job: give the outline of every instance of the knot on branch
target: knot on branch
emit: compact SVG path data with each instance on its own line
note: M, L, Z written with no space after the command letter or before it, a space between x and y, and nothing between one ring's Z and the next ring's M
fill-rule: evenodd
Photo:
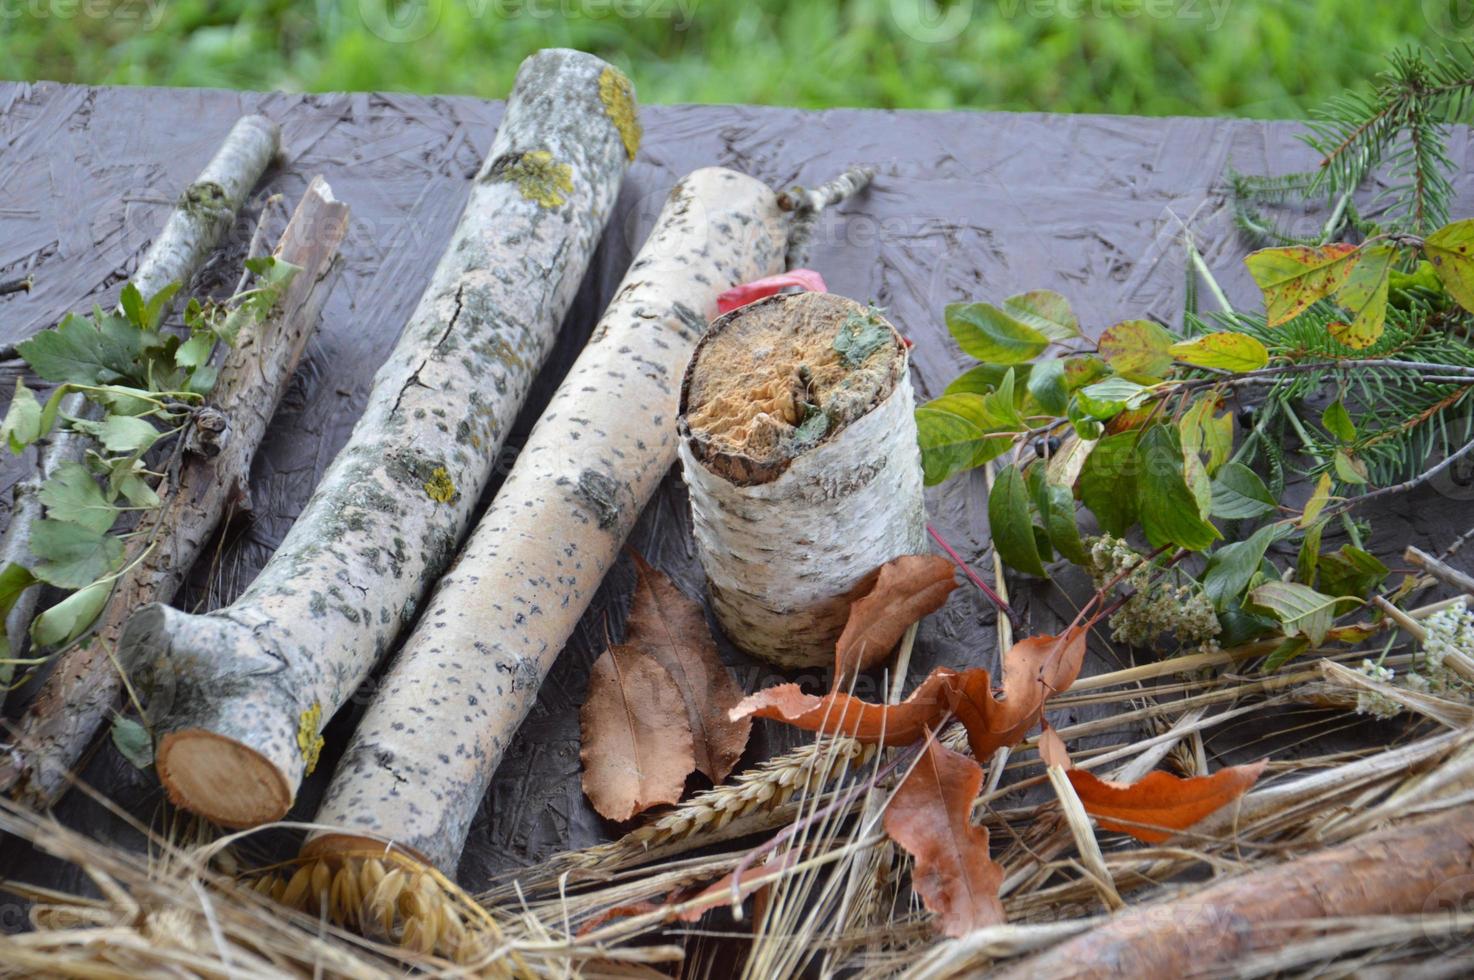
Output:
M203 406L195 411L186 437L185 451L209 458L217 457L228 442L230 430L229 421L224 413L212 406Z

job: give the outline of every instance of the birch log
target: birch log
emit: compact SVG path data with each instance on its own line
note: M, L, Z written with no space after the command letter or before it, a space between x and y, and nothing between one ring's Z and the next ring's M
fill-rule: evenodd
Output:
M146 514L132 538L127 573L119 580L88 645L74 647L61 657L21 720L12 753L0 773L0 783L42 806L51 804L68 785L67 776L119 694L122 680L111 660L126 620L141 604L171 601L229 505L245 501L251 464L268 424L293 374L338 275L338 248L348 231L348 206L334 200L329 185L319 176L312 181L273 254L299 268L270 315L252 334L242 335L224 359L207 407L196 413L194 423L209 428L209 453L187 451L177 471L158 489L165 504ZM186 446L204 440L187 438Z
M717 321L698 347L686 373L682 393L679 452L691 498L695 542L708 579L713 610L727 635L742 649L786 668L830 664L854 594L875 568L898 556L926 550L921 468L905 344L878 312L833 294L805 293L770 297L733 311Z
M259 114L240 118L199 176L184 191L159 236L151 244L130 279L146 300L173 282L187 284L233 222L242 202L280 150L280 131L275 123ZM15 485L10 519L0 543L0 568L11 562L30 565L30 527L43 516L39 495L41 486L66 463L81 461L87 441L69 430L60 430L41 448L34 477ZM12 658L24 657L30 624L35 615L40 586L33 586L16 601L4 623ZM59 408L61 417L82 417L89 409L83 393L75 392L64 397ZM0 684L0 702L4 701L4 686Z
M316 836L305 849L311 858L384 849L384 839L453 874L473 816L508 742L535 700L539 685L575 627L648 499L675 460L678 379L690 353L716 310L717 295L731 286L782 271L786 224L773 192L759 181L725 169L696 170L676 186L588 344L539 421L512 472L436 593L353 737L316 819L346 831Z
M226 826L249 826L284 816L322 746L321 727L388 649L453 554L532 379L552 346L609 214L638 137L631 86L614 68L583 52L555 49L536 53L522 64L501 125L446 252L388 360L377 374L364 414L273 558L235 604L207 615L191 615L158 604L144 608L130 621L121 645L125 661L136 666L158 742L155 764L174 802Z

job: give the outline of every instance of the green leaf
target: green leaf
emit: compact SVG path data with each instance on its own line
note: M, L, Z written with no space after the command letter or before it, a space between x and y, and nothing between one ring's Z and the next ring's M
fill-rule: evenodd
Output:
M986 303L956 303L946 306L945 317L947 327L964 352L981 361L1003 364L1018 364L1031 360L1045 349L1050 342L1049 338L1038 330L1021 322L998 308Z
M996 425L984 396L960 393L942 396L917 408L915 414L923 463L924 481L927 485L936 485L952 475L974 468L1006 451L1012 443L1012 436L991 434Z
M1335 552L1321 556L1319 564L1319 579L1317 586L1321 591L1334 596L1353 596L1359 599L1365 598L1384 581L1389 573L1388 567L1373 555L1362 549L1349 545L1344 545Z
M1218 610L1227 610L1249 585L1260 565L1269 546L1286 532L1282 525L1271 524L1259 529L1247 539L1224 545L1213 551L1209 558L1202 580L1204 592Z
M1333 467L1339 479L1347 483L1362 485L1368 483L1368 477L1365 464L1351 455L1345 449L1337 448L1333 456Z
M147 414L158 408L157 401L150 400L152 393L145 389L126 386L108 385L87 392L88 399L104 406L113 414L132 416Z
M1072 397L1067 408L1066 415L1079 439L1089 441L1099 440L1104 432L1104 425L1086 410L1079 397Z
M1208 397L1199 400L1184 414L1178 426L1185 453L1194 454L1205 451L1208 455L1205 463L1208 474L1213 474L1228 460L1232 450L1233 422L1232 416L1227 412L1215 417L1215 413L1220 404L1216 398Z
M980 364L963 373L947 386L943 394L969 393L982 395L995 391L1000 387L1007 372L1011 370L1015 372L1016 380L1026 380L1030 375L1032 365L1027 364L1013 365Z
M32 571L38 579L61 588L79 589L114 571L120 566L124 556L124 545L120 539L75 523L44 518L33 525L30 544L32 552L39 560Z
M1057 484L1046 482L1041 491L1048 506L1041 509L1048 537L1055 551L1074 564L1083 565L1088 561L1088 555L1078 530L1074 497L1068 488Z
M1269 673L1276 671L1285 664L1307 650L1311 646L1311 641L1303 637L1295 636L1286 639L1267 656L1262 668L1262 672Z
M148 730L138 720L115 714L110 733L112 742L119 752L131 765L140 770L145 770L154 764L154 754L152 738Z
M1241 463L1231 462L1221 467L1211 485L1211 515L1223 519L1242 519L1255 517L1273 511L1277 508L1277 501L1262 480L1253 470Z
M1445 226L1427 237L1424 242L1424 253L1445 288L1458 304L1466 310L1474 313L1474 219L1466 219Z
M140 331L148 329L146 317L146 306L140 291L134 283L128 282L122 289L119 305L127 319Z
M1028 493L1023 476L1015 465L1010 464L998 473L988 501L989 526L994 546L1000 558L1010 566L1022 572L1040 577L1046 577L1035 538Z
M119 489L123 496L134 506L138 507L155 508L160 506L161 500L157 493L141 475L127 475L119 483Z
M70 461L63 464L54 475L47 480L40 490L39 498L46 508L46 515L57 520L75 523L100 533L108 532L120 511L104 493L89 470L80 463Z
M1376 245L1363 248L1345 283L1336 293L1336 301L1354 315L1350 323L1339 321L1332 322L1327 329L1334 338L1348 347L1358 350L1365 349L1377 341L1383 334L1388 296L1389 273L1397 251L1389 245Z
M1341 243L1327 245L1261 249L1247 256L1244 262L1265 296L1268 325L1272 327L1283 324L1319 300L1328 298L1344 285L1359 257L1356 246Z
M190 375L185 389L193 393L203 396L208 396L215 386L218 374L218 368L214 365L206 364L195 369Z
M86 631L105 607L112 590L112 581L96 581L74 592L41 613L33 621L31 627L32 641L39 647L54 647L69 643Z
M1216 639L1222 647L1229 648L1243 644L1278 629L1277 620L1245 610L1240 604L1232 603L1217 614L1221 630Z
M1341 400L1337 399L1328 406L1321 418L1322 426L1332 435L1343 443L1350 443L1356 440L1357 431L1353 421Z
M1103 530L1118 537L1124 536L1138 519L1136 482L1138 469L1137 432L1130 431L1107 436L1097 442L1082 467L1078 484L1081 501L1094 515Z
M1152 390L1125 378L1116 376L1088 385L1076 392L1074 397L1085 412L1098 419L1107 420L1128 409L1139 407L1149 398Z
M156 332L162 320L165 309L174 296L181 289L182 283L174 282L163 287L149 299L146 305L144 319L144 329Z
M7 444L13 454L19 455L42 435L42 407L34 395L19 376L16 380L16 388L0 428L0 440Z
M124 454L140 453L145 451L162 435L146 418L115 415L110 415L97 423L74 420L72 426L95 436L109 452Z
M216 343L214 335L208 332L199 332L194 334L176 350L174 357L176 364L181 367L190 368L198 367L207 363ZM835 349L839 350L839 336L835 341ZM844 336L842 328L840 336ZM840 355L844 359L844 351Z
M1017 321L1033 329L1051 341L1063 341L1079 336L1079 323L1068 302L1062 295L1048 290L1035 290L1007 298L1003 304L1003 311Z
M1199 498L1189 484L1180 442L1174 429L1161 425L1154 425L1144 431L1138 444L1142 465L1142 476L1137 482L1139 519L1148 541L1154 548L1169 544L1192 551L1203 551L1221 536L1215 527L1204 519Z
M38 376L50 381L89 384L109 383L129 377L135 370L136 360L142 351L142 335L122 317L104 314L96 321L70 314L55 328L42 330L16 348Z
M30 570L16 563L8 563L0 569L0 685L8 685L13 677L15 664L6 662L12 654L7 633L3 626L16 602L25 591L37 583Z
M1319 560L1319 551L1326 521L1317 521L1306 530L1297 556L1296 569L1296 578L1303 584L1314 586Z
M1044 411L1057 416L1063 416L1067 410L1069 399L1069 392L1066 387L1064 362L1056 358L1036 362L1027 378L1027 391Z
M1250 601L1256 606L1270 613L1279 621L1287 634L1300 634L1317 646L1323 642L1337 614L1338 607L1347 603L1345 599L1325 595L1301 583L1274 581L1255 587L1250 594Z
M1172 349L1175 338L1171 333L1154 321L1138 319L1124 321L1110 327L1102 333L1097 346L1098 352L1117 373L1130 380L1150 383L1161 380L1170 371L1173 361Z
M1212 368L1239 373L1257 370L1266 366L1269 359L1268 351L1260 341L1249 335L1233 332L1217 332L1172 344L1169 351L1176 360L1199 367Z

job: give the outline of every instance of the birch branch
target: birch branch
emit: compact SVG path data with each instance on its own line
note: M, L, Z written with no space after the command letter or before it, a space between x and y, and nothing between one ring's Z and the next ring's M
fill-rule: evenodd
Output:
M539 367L552 347L611 209L637 137L632 91L623 75L591 55L558 49L536 53L522 64L500 128L449 245L396 346L378 373L363 416L276 553L237 603L207 615L192 615L158 604L143 608L128 624L121 646L125 664L135 665L158 741L155 759L160 778L175 803L226 826L249 826L283 817L322 746L321 728L414 618L423 596L447 566L491 475L498 452Z
M718 293L737 284L781 271L786 223L772 191L759 181L725 169L698 170L677 185L588 344L539 421L514 468L400 654L352 739L316 820L345 828L345 833L317 836L306 848L311 857L384 848L378 840L389 840L452 874L473 818L497 764L536 697L537 690L618 554L618 550L676 457L675 417L680 372L715 311Z
M198 178L185 189L159 236L153 241L130 280L146 299L174 281L187 284L233 222L241 203L281 148L278 125L261 115L249 115L239 120ZM29 566L31 526L42 517L39 489L66 463L82 460L87 442L77 433L61 428L40 448L35 474L14 487L11 516L0 544L0 568L10 562ZM24 657L30 624L36 613L41 586L33 586L17 599L4 623L12 658ZM81 392L65 395L59 408L62 417L86 417L90 406Z
M299 268L273 311L252 336L243 335L225 357L207 408L197 411L192 425L208 425L213 456L187 451L176 474L167 474L163 506L146 514L135 533L129 555L131 570L118 582L89 644L76 646L64 653L22 719L10 760L0 772L0 782L40 805L50 805L69 785L67 777L102 720L118 700L122 679L111 660L126 619L143 603L171 601L228 507L246 499L250 468L269 421L288 385L337 277L339 248L348 231L348 207L334 200L328 184L319 176L311 182L273 254Z

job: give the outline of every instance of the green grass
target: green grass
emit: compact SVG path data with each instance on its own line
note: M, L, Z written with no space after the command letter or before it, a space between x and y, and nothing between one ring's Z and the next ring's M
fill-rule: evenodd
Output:
M503 97L521 58L541 46L569 46L593 51L627 70L645 102L737 102L815 107L840 106L1025 109L1047 111L1293 117L1372 75L1395 46L1437 46L1455 38L1424 15L1450 0L1374 3L1358 0L943 0L939 8L930 0L412 0L386 12L386 0L17 0L0 8L0 70L6 77L96 83L308 90L388 90ZM416 39L400 42L379 36L392 16ZM116 11L106 18L86 15L101 8Z

